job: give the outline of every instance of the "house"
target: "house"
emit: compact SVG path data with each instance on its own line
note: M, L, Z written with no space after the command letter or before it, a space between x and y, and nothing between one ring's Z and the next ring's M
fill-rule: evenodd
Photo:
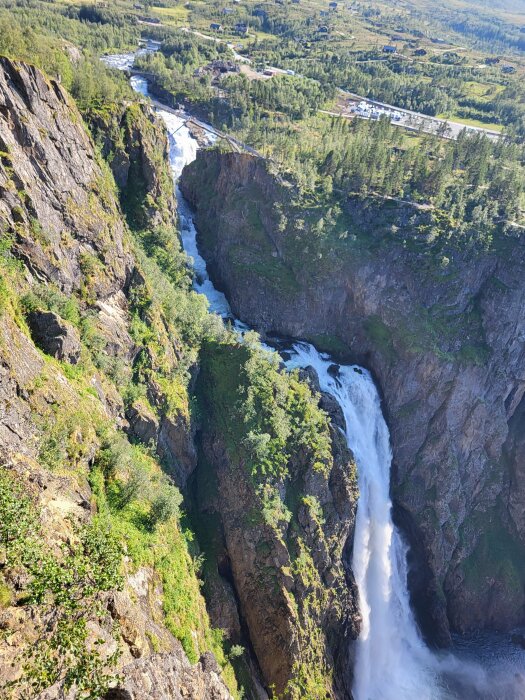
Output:
M384 53L388 53L393 54L397 52L397 48L395 46L389 45L384 45L382 50Z
M327 34L329 31L328 27L324 25L322 26L320 26L317 31L320 33Z
M508 65L504 65L501 70L502 70L503 73L508 74L514 73L516 70L514 66Z
M210 25L210 29L217 32L222 32L223 30L223 28L221 24L217 23L211 23Z
M239 65L233 61L217 59L209 63L206 67L207 69L215 74L234 73L239 73L240 69Z
M300 0L292 0L292 3L295 4L300 4Z
M338 6L338 3L336 2L329 2L329 9L332 11L336 11Z
M419 48L414 51L414 55L417 56L423 56L427 55L427 51L425 49Z
M240 22L235 25L234 30L237 33L241 35L246 35L248 31L248 25L245 23Z
M233 14L235 11L234 9L225 7L225 8L222 9L222 14L229 15Z

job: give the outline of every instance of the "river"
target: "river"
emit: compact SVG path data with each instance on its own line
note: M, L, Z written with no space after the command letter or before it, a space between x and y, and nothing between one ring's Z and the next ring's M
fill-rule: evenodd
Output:
M332 395L340 405L345 418L347 443L354 454L358 469L359 497L356 519L352 566L358 589L362 626L357 644L353 692L355 700L523 700L525 696L525 652L509 644L508 636L480 635L477 639L461 640L454 652L440 653L431 651L422 640L410 604L407 583L407 548L393 522L390 495L390 472L392 457L389 432L382 413L379 395L369 372L362 367L339 364L307 343L297 342L281 353L287 368L311 366L317 371L322 390ZM198 146L185 124L185 119L159 107L157 111L167 127L170 147L170 162L177 198L183 247L192 260L195 273L194 289L207 297L210 310L231 321L241 332L248 327L234 318L225 295L215 288L208 275L205 261L199 253L191 210L176 184L184 166L195 159ZM128 68L132 61L132 54L109 58L106 63L119 68ZM147 97L147 82L142 78L132 77L132 86Z

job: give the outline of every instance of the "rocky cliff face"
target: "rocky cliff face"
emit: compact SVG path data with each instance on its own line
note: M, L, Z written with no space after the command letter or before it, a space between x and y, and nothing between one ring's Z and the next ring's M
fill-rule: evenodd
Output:
M200 520L208 530L206 555L210 613L234 644L240 643L251 650L263 684L282 698L351 698L353 646L359 630L356 587L349 563L353 534L356 502L355 463L338 429L343 419L327 397L310 399L309 392L296 394L297 386L293 382L285 389L277 372L268 374L260 367L254 371L263 384L269 383L276 395L286 391L288 406L305 401L304 407L292 413L292 426L301 426L318 441L326 439L332 452L324 457L326 464L323 468L305 436L298 446L291 431L283 444L282 453L289 454L283 473L269 467L264 477L258 476L248 444L257 440L265 444L272 432L255 437L254 427L241 419L250 412L246 398L253 391L247 378L250 364L258 361L244 346L229 345L207 349L203 354L197 388L204 426L200 434L201 455L196 475L195 491ZM333 413L330 431L316 405L320 398L322 408ZM260 697L253 688L249 697ZM314 376L311 387L319 390ZM266 423L260 430L272 430Z
M96 142L100 145L103 156L107 159L120 192L121 200L129 219L138 227L148 227L162 225L173 225L175 206L171 176L168 158L168 144L163 126L157 119L151 107L145 104L114 104L104 110L86 114Z
M0 196L0 215L4 231L14 231L16 252L39 281L52 281L69 294L84 285L85 294L92 294L106 300L123 288L131 266L131 259L124 242L124 232L115 202L109 197L106 175L96 162L91 141L69 98L57 83L47 81L35 68L0 57Z
M134 417L138 435L147 427L155 448L159 432L165 431L161 450L168 469L177 474L191 444L183 395L175 410L166 399L165 373L174 372L180 360L180 340L151 291L151 282L132 250L130 234L120 209L110 171L98 157L80 115L63 89L30 66L0 57L0 498L2 538L0 545L0 694L4 697L77 698L86 690L106 695L105 674L123 672L122 681L111 681L108 698L232 698L212 655L201 653L209 625L191 559L172 511L170 537L162 542L162 558L169 556L171 542L179 542L177 577L186 576L186 605L197 611L190 638L184 639L180 612L169 621L168 591L174 584L158 567L159 540L152 525L115 516L105 488L118 473L130 485L129 472L138 460L143 462L141 502L147 504L148 489L163 483L164 494L174 494L155 458L129 443L124 433L135 429L126 416ZM111 524L129 548L116 563L117 572L91 569L100 551L116 556L106 532ZM135 375L150 379L157 361L162 364L139 398L124 396ZM148 324L159 346L150 349L145 335L135 332ZM148 538L149 559L137 555L141 537ZM142 208L146 221L157 220L157 207L146 206ZM58 639L67 624L74 625L64 648ZM168 220L174 211L173 199L162 208L162 220ZM163 132L139 109L157 135ZM128 457L118 458L116 444ZM165 156L165 136L158 157ZM46 643L51 630L54 643ZM134 363L141 357L140 372Z
M523 453L525 373L525 238L518 234L495 241L490 251L465 251L441 241L428 241L421 232L425 212L392 203L360 202L348 203L349 229L326 241L310 227L309 215L293 185L278 178L266 162L248 155L205 151L183 172L182 191L195 208L202 248L216 283L225 290L236 315L262 332L305 338L371 368L380 384L395 453L392 489L396 516L412 545L411 587L424 631L442 643L447 641L449 630L466 631L481 628L506 629L525 621L525 502Z

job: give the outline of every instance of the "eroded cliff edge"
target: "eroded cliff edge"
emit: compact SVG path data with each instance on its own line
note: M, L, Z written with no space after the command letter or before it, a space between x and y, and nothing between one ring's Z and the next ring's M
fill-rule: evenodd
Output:
M194 207L202 250L215 283L226 292L236 315L260 331L306 339L365 365L373 371L382 389L394 450L393 494L395 513L413 547L411 587L425 633L445 644L450 630L465 631L482 628L507 629L525 620L525 489L525 462L523 456L525 369L525 241L520 229L512 229L485 249L475 250L453 239L433 240L426 234L426 210L394 201L355 199L344 204L347 227L330 236L319 220L330 213L311 210L294 185L278 176L274 165L249 155L214 150L203 152L183 171L182 190Z
M185 389L174 403L168 399L166 378L185 370L188 360L181 351L184 335L160 305L146 256L139 251L120 209L112 174L98 154L75 104L61 86L27 64L0 58L0 503L0 694L4 697L97 697L157 699L161 697L230 698L225 657L211 655L211 627L191 556L179 523L180 494L163 472L157 453L165 460L164 468L182 484L195 462ZM168 170L166 135L147 107L137 107L134 122L140 132L142 119L148 126L148 137L133 146L145 165L156 153L161 163L135 198L144 201L143 225L153 237L159 208L153 212L147 197ZM173 224L174 200L171 186L162 205L163 219ZM177 584L185 589L185 610L174 609L177 595L170 566L177 572ZM148 429L149 450L128 440ZM183 262L181 269L181 305L190 281ZM164 502L163 515L153 509Z

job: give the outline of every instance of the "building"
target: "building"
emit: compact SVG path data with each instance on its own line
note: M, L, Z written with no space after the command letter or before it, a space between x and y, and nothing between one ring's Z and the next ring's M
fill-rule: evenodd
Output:
M328 34L329 30L327 26L323 25L324 26L320 26L317 31L318 31L318 33Z
M425 49L419 48L414 51L414 55L417 56L423 56L427 55L427 51Z
M502 70L503 73L508 74L514 73L516 70L514 66L508 65L504 65L501 70Z
M222 14L229 15L233 14L235 11L234 9L225 7L225 8L222 9Z
M329 2L329 9L332 11L336 11L338 6L338 3L336 2Z
M389 45L384 45L382 50L384 53L388 53L393 54L397 52L397 48L395 46Z
M223 30L223 28L221 24L217 23L211 23L210 25L210 29L217 32L222 32Z

